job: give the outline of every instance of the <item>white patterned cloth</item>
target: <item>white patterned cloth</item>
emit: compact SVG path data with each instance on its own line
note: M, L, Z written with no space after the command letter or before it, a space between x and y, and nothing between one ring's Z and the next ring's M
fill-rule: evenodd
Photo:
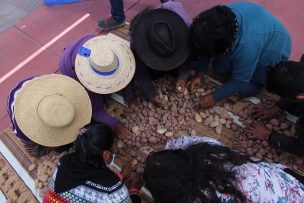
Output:
M181 136L181 137L174 139L168 141L165 147L165 149L172 149L170 150L179 149L185 149L192 145L198 144L201 143L207 143L215 145L223 145L223 144L216 140L212 138L204 136Z
M83 203L131 203L131 199L127 187L120 181L111 187L108 188L98 184L90 182L90 187L84 185L80 185L68 191L58 194L54 192L55 182L58 168L56 168L49 182L48 194L44 198L44 202L46 203L50 202L55 203L60 202ZM101 189L108 192L101 192L100 188ZM52 193L54 195L48 195Z
M264 162L259 163L247 163L240 166L235 167L234 169L236 173L237 185L239 189L247 199L247 202L262 203L304 203L304 185L300 183L297 179L282 170L287 167L280 164L276 164ZM206 143L220 145L224 145L212 138L199 136L184 136L169 141L164 149L185 149L192 145L200 143ZM222 194L218 193L222 203L230 203L234 202L231 196L227 194Z

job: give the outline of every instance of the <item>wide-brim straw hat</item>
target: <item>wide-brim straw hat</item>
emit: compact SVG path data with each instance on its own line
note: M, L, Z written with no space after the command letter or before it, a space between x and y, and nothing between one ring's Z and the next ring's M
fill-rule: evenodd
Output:
M166 71L171 70L180 66L185 63L188 58L190 53L189 38L189 29L184 21L178 14L173 11L166 9L159 8L148 11L139 18L136 24L132 34L132 48L135 50L136 54L149 68L160 71Z
M83 86L75 80L67 76L55 74L48 75L37 77L28 82L20 89L16 98L15 97L14 111L17 124L23 133L34 142L40 145L51 147L55 147L65 145L73 142L77 138L78 130L90 122L92 114L92 108L90 99L87 92Z
M107 35L105 36L99 36L92 38L85 42L78 52L75 61L75 70L78 78L81 83L89 90L96 93L101 94L108 94L116 92L122 89L128 85L132 79L134 75L135 71L135 61L134 56L132 52L128 46L122 41L111 36Z

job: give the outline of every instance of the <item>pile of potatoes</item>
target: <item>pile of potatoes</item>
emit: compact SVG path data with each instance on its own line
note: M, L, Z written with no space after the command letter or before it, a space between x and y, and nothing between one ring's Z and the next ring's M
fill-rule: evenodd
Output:
M181 135L194 135L197 134L190 121L194 119L198 123L200 123L212 130L218 135L222 135L223 128L229 128L234 134L231 138L233 148L252 156L272 162L284 164L294 169L302 168L304 163L302 159L284 152L271 146L266 142L249 139L243 128L234 123L230 117L228 112L232 112L232 107L230 103L226 103L207 109L198 109L200 96L205 95L215 90L216 85L206 79L204 88L199 89L192 95L186 90L182 93L177 92L175 88L175 82L173 78L159 79L155 84L157 91L157 95L167 103L164 107L158 107L148 102L143 98L139 98L128 108L123 113L124 120L126 125L132 133L128 138L120 141L117 145L118 149L128 148L132 149L130 155L141 163L145 161L136 153L136 149L140 149L144 146L152 146L156 145L163 146L168 140ZM264 123L268 128L287 135L294 135L294 125L286 121L284 117L280 116L280 118L276 118ZM249 116L247 111L251 104L234 113L240 117L239 121L246 125L256 122ZM261 103L268 107L273 105L274 101L262 98Z
M233 143L234 148L250 156L253 156L261 159L265 159L267 161L273 163L280 163L285 165L295 170L297 170L304 167L304 163L303 158L298 157L283 151L275 147L269 145L267 141L254 140L250 139L246 133L243 128L239 128L239 130L235 134L235 139ZM286 120L286 116L282 114L278 115L274 118L265 121L261 120L258 121L251 118L247 111L253 104L249 104L244 106L244 108L238 114L238 115L245 126L249 125L253 123L259 123L265 125L267 128L276 132L284 134L288 136L293 136L295 133L295 125L292 123ZM269 107L274 103L266 99L262 104Z
M7 203L19 202L26 203L32 203L36 202L35 198L23 182L18 176L16 173L9 165L4 159L0 159L0 187L2 192L3 192L7 199Z
M231 111L231 107L229 103L224 103L223 106L215 106L211 108L205 110L201 110L200 112L195 113L194 118L197 123L201 123L215 132L216 134L221 135L224 127L232 130L235 131L237 130L237 126L232 122L232 120L227 112Z
M139 148L143 146L150 145L164 144L169 139L177 136L181 134L189 134L193 133L193 126L189 121L193 118L195 111L194 109L197 107L199 100L195 95L190 95L186 89L183 93L178 93L175 89L174 81L171 77L166 80L161 78L156 84L157 94L167 104L162 107L159 107L147 101L141 97L137 98L135 102L128 108L123 113L125 124L133 134L128 138L123 140L126 146Z

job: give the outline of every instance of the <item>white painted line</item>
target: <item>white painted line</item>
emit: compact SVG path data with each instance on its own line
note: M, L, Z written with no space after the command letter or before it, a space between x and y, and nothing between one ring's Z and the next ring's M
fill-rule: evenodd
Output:
M300 117L295 116L291 114L286 111L284 112L286 115L286 119L290 121L291 122L296 123L299 118Z
M145 187L143 186L141 189L141 191L147 195L152 199L153 199L152 195L149 190Z
M111 96L111 98L120 104L121 104L126 107L128 107L128 106L124 100L123 96L120 95L116 93L112 93Z
M7 202L7 200L4 195L2 191L0 189L0 202L4 202L2 203Z
M39 191L35 188L35 184L34 181L28 173L23 167L12 153L2 141L0 141L0 150L3 155L10 164L12 166L19 176L27 186L32 192L34 196L38 199L39 202L42 202L42 200L39 196Z
M248 100L252 103L256 105L260 103L261 102L259 98L254 97L250 97Z
M239 122L240 117L235 115L231 112L228 112L229 117L232 118L233 122L234 123L238 125L239 125L239 126L244 128L245 126L240 120Z
M47 43L32 54L25 59L20 63L11 69L10 71L0 78L0 84L10 77L16 72L35 58L45 50L65 35L70 31L81 23L89 17L90 15L91 14L87 13L60 33Z
M206 77L212 82L218 85L222 85L224 83L219 82L219 81L212 78L206 75L204 76Z

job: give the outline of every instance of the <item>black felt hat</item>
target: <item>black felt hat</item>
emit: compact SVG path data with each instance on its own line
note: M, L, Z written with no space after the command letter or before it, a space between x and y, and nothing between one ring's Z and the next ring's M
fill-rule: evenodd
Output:
M137 56L150 68L156 70L165 71L170 70L176 68L181 65L186 61L188 57L190 52L189 43L189 29L183 19L179 15L174 12L170 10L159 8L161 9L154 9L141 16L136 25L132 35L132 46L135 51Z

